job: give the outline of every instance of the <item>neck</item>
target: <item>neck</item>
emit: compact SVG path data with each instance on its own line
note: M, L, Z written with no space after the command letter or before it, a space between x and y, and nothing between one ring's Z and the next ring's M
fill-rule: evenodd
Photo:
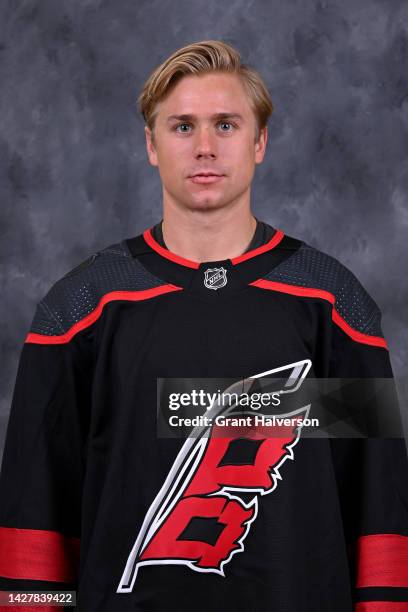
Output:
M244 206L225 207L221 209L208 210L194 210L168 205L163 207L163 219L162 228L164 241L168 249L180 256L191 260L201 262L222 260L236 257L244 253L251 241L255 232L257 221L248 205Z

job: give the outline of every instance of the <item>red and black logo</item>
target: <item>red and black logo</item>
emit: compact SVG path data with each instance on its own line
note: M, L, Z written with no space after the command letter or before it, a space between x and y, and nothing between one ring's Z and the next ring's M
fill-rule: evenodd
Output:
M128 558L117 592L131 592L139 569L142 565L183 564L198 572L212 572L225 577L224 566L230 562L234 554L244 552L244 542L258 513L258 500L275 490L282 477L279 470L287 459L294 459L294 448L300 437L302 425L265 425L256 428L242 427L231 436L225 435L225 429L214 423L210 427L204 427L193 437L188 438L179 452L161 489L150 507ZM310 360L305 360L244 379L248 389L257 378L279 374L287 380L281 393L292 393L300 387L312 364ZM310 406L304 406L284 416L297 417L298 423L308 416ZM218 413L228 413L229 408L218 408Z

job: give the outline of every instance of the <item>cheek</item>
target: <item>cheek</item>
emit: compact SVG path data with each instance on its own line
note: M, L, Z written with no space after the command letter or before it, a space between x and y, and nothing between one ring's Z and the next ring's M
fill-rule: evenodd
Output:
M228 159L237 167L247 165L253 163L255 154L254 145L253 143L246 139L241 141L227 142L224 146L220 146L219 150L220 158L224 160L228 163Z
M178 142L166 148L161 151L160 161L166 168L167 172L176 174L191 163L193 156L192 148L185 143Z
M161 171L161 173L165 175L170 178L176 178L177 175L181 166L181 159L179 153L174 151L174 150L161 150L158 160Z

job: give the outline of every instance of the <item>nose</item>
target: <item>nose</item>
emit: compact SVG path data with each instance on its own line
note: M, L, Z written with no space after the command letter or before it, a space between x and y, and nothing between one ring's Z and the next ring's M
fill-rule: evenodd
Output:
M195 157L198 158L204 157L215 158L216 156L216 150L215 137L211 133L211 129L207 127L202 127L201 129L197 130L196 134L195 147Z

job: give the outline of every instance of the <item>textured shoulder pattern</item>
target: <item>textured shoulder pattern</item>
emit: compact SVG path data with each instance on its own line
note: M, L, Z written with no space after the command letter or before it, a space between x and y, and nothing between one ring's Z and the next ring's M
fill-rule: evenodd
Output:
M104 249L93 254L57 281L39 303L31 325L30 332L50 336L63 334L95 309L103 295L113 291L140 291L158 287L166 283L149 273L128 251L125 243L121 242L109 246Z
M298 287L319 289L331 293L334 297L334 307L343 319L354 329L365 334L382 337L381 324L381 312L374 301L351 271L342 264L335 258L303 243L296 253L275 268L263 278L267 280L293 285Z

